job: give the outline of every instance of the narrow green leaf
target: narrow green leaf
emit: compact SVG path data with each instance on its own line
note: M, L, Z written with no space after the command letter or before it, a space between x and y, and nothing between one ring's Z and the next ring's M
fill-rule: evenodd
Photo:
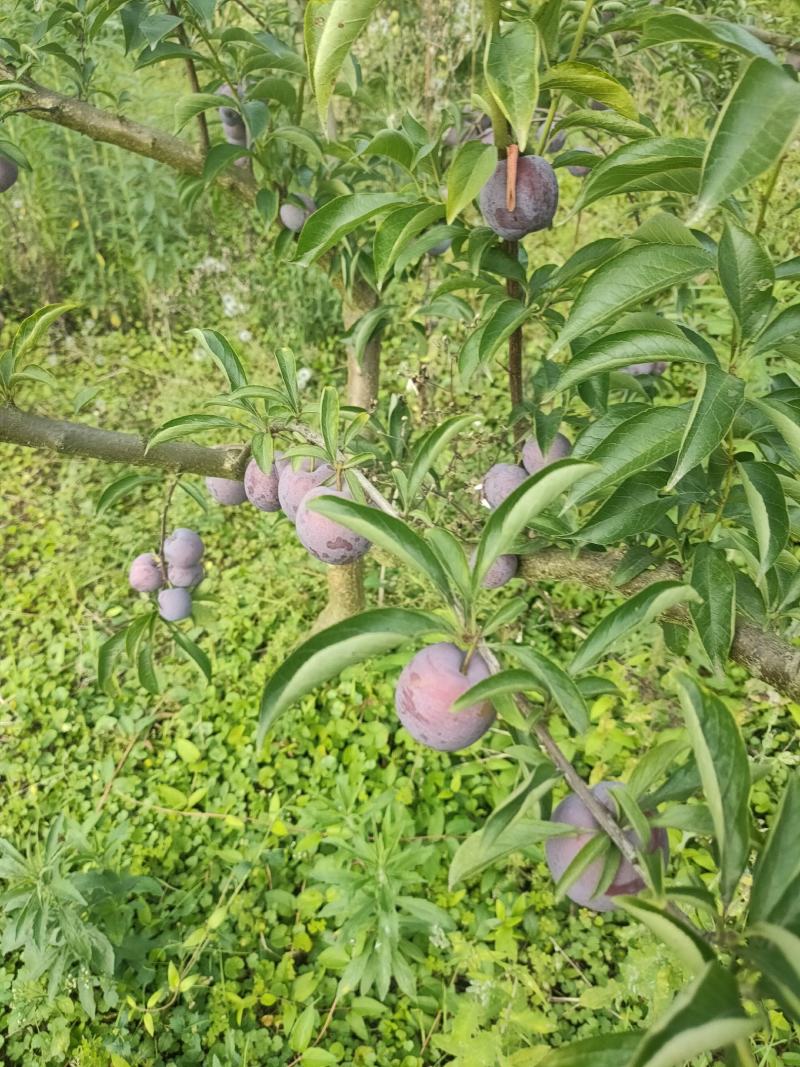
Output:
M696 975L704 969L705 965L716 958L714 951L698 930L663 907L649 901L624 896L615 898L618 904L630 915L649 928L656 937L673 950L691 975Z
M512 852L522 851L550 837L560 836L564 833L562 825L523 813L515 819L491 841L484 838L483 829L469 835L456 850L450 865L448 880L451 889L458 884L487 868Z
M131 473L122 476L105 487L98 501L95 514L99 515L135 490L143 486L153 484L160 480L158 475Z
M796 768L790 774L777 811L772 820L768 837L760 853L754 870L749 915L749 922L768 922L785 927L800 935L800 850L797 846L797 829L800 824L800 772Z
M232 392L247 385L247 376L237 354L225 336L217 331L193 328L187 332L196 339L204 350L209 354L225 376Z
M715 962L709 962L693 982L676 997L669 1008L645 1034L626 1067L683 1067L689 1061L698 1056L732 1044L746 1037L759 1026L759 1018L746 1015L742 1006L735 978Z
M562 712L575 730L579 733L585 732L590 726L589 714L583 694L571 676L552 660L530 647L515 645L506 647L507 652L514 655L536 679Z
M265 736L280 714L304 695L349 666L389 650L405 642L421 636L442 631L446 625L429 614L408 609L382 608L361 613L315 634L296 649L273 674L267 682L262 695L256 747L261 747Z
M309 75L316 99L320 121L324 129L326 125L328 104L346 60L355 41L367 25L380 0L308 0L305 9L305 28L304 33Z
M456 713L472 704L490 700L498 696L506 694L512 695L527 692L533 690L539 691L541 686L537 678L527 671L519 669L506 669L481 680L470 688L460 697L452 703L451 710Z
M373 257L377 282L382 285L401 252L420 233L444 217L444 206L440 204L431 204L427 202L420 202L409 206L405 206L389 213L377 226L373 244Z
M178 647L185 653L185 655L195 663L208 681L211 682L212 672L211 664L208 656L199 646L175 626L171 630L173 639Z
M638 761L627 784L630 791L637 800L645 794L658 779L664 776L667 772L675 769L677 759L689 748L688 741L676 739L663 742L645 753Z
M778 349L783 343L800 341L800 303L789 306L782 311L766 326L751 350L753 355L771 351Z
M448 170L447 179L446 222L451 223L462 210L469 205L492 175L497 164L497 152L494 146L482 144L479 140L466 142L458 149Z
M520 818L522 813L528 810L552 790L559 780L559 776L548 761L536 765L526 779L497 807L491 812L484 825L482 832L482 842L484 849L488 850L514 820ZM553 822L553 837L560 830L564 836L574 834L574 826Z
M750 777L748 761L742 737L733 716L718 698L701 690L689 676L682 674L677 679L679 694L706 801L711 812L720 856L720 888L724 901L730 901L747 862L749 847L749 809Z
M320 401L320 429L327 450L331 458L335 459L338 451L339 437L339 397L336 388L332 386L324 386Z
M554 894L557 901L563 899L570 887L591 867L598 861L605 858L613 847L609 838L603 833L594 833L573 857L556 884ZM599 893L603 892L603 887L599 879L597 884L594 888L594 892Z
M447 418L423 437L416 447L408 474L405 504L406 510L411 508L427 474L438 457L454 437L473 421L473 415L461 415Z
M725 438L744 399L744 382L739 378L733 376L711 363L703 365L703 378L688 421L674 470L667 485L667 489L673 488L682 478L706 459Z
M640 1033L631 1032L599 1035L577 1041L557 1048L538 1061L537 1067L628 1067L629 1057L641 1039Z
M708 544L702 543L696 546L692 560L691 584L702 599L700 603L690 602L689 610L702 644L714 667L720 671L727 659L735 631L736 583L734 570L728 562L724 552Z
M698 594L689 586L676 581L661 581L648 586L605 616L585 640L574 657L569 669L572 675L581 673L598 660L624 636L634 629L645 625L673 607L698 598Z
M784 927L766 923L758 923L748 931L749 939L746 954L762 972L770 992L795 1022L800 1022L800 938Z
M737 320L742 339L746 341L756 336L765 324L774 304L772 293L775 278L773 264L762 242L733 219L728 218L718 246L718 267L721 284Z
M126 630L121 630L102 643L98 651L98 662L97 669L98 683L102 689L106 690L111 677L114 665L124 648L125 644Z
M677 42L683 42L707 46L722 46L749 57L755 55L777 63L773 51L743 26L716 18L703 19L681 11L674 10L668 13L647 17L638 43L635 47L643 50Z
M754 58L729 96L713 131L705 157L698 202L690 225L695 223L724 200L772 166L783 153L793 136L800 117L800 84L785 70L763 58Z
M699 186L705 143L700 139L651 136L616 148L593 166L571 211L572 215L603 198L637 192L662 191L694 194Z
M306 220L298 241L296 256L301 265L308 266L339 242L345 236L376 215L409 203L409 197L387 192L362 192L355 194L346 194L333 199L321 207Z
M239 103L238 98L215 93L192 93L179 98L175 105L175 132L179 133L193 118L209 109L222 107L239 111Z
M552 355L571 341L666 289L687 281L702 271L710 269L714 265L713 257L704 248L679 245L644 244L624 250L597 268L584 284L573 305L569 318L547 355Z
M764 575L777 561L789 541L790 525L788 510L782 486L778 477L766 463L746 461L737 464L741 477L759 548L760 566L760 576Z
M773 397L768 396L760 399L753 399L752 403L771 421L790 449L800 466L800 418L791 405Z
M34 349L44 334L56 319L79 305L67 302L48 305L38 309L20 323L14 335L11 347L12 359L14 363L27 353Z
M608 105L624 116L632 120L638 120L639 113L633 98L621 83L603 71L586 63L570 60L552 66L540 77L540 90L554 90L591 97Z
M527 19L513 23L504 34L494 33L488 38L484 64L484 71L487 85L501 111L509 123L520 151L524 152L530 127L538 98L539 34L535 23Z
M137 671L140 683L147 692L152 695L157 695L160 691L160 686L156 673L153 659L152 646L148 641L144 641L139 648L137 659Z
M241 424L232 419L221 416L197 414L177 417L165 423L151 434L148 439L147 446L148 450L159 443L216 429L234 429L241 433Z

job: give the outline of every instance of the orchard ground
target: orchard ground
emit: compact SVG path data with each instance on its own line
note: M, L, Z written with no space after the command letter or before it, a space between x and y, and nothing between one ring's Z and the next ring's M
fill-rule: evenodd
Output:
M673 957L642 928L613 913L601 917L556 900L541 846L532 848L450 892L447 865L456 847L513 787L515 768L501 756L509 738L493 730L473 749L452 758L420 746L397 724L393 686L409 650L348 671L292 712L258 756L253 750L258 696L265 679L293 647L325 597L324 569L307 555L287 520L244 506L224 509L210 500L205 515L186 494L177 494L170 523L198 529L206 545L204 594L215 598L190 630L212 657L215 677L208 687L190 663L172 659L159 668L165 691L152 699L129 677L109 696L96 686L96 649L119 615L135 607L137 595L127 588L127 566L136 555L155 548L164 488L159 483L97 518L96 501L115 469L3 447L4 495L0 545L7 573L1 613L5 792L0 833L20 845L43 836L59 812L79 822L91 820L98 865L155 878L151 892L116 902L115 921L123 939L157 949L154 964L144 955L123 962L119 977L97 988L98 1014L92 1021L73 997L48 1003L37 985L26 1002L7 998L12 971L0 968L0 1017L11 1062L48 1063L101 1067L113 1046L133 1064L237 1063L289 1063L294 1057L286 1038L297 1016L313 1001L317 1033L333 1001L343 959L331 947L339 922L323 912L337 890L317 873L323 855L346 870L352 863L345 842L374 835L383 803L402 821L404 841L424 846L405 891L440 904L454 919L454 930L420 939L416 976L424 1014L394 988L384 1003L356 995L337 1005L321 1046L346 1063L415 1067L423 1063L492 1064L497 1055L639 1024L667 1003L681 978ZM128 426L133 411L154 422L179 410L186 391L210 392L208 365L193 359L191 342L156 343L135 334L52 341L65 396L77 390L93 367L103 386L87 419ZM619 696L601 696L591 706L595 730L578 741L556 720L551 728L591 781L622 778L637 755L678 727L677 707L658 685L666 660L655 629L601 671L621 688ZM196 969L201 983L156 1019L158 1059L140 1058L151 1045L139 1022L115 1026L116 1009L128 994L142 1003L181 954L181 942L227 898L246 861L255 865ZM564 663L579 632L589 629L609 605L583 588L562 586L556 600L548 587L532 591L522 639ZM800 711L736 670L719 688L736 697L749 748L766 758L788 752ZM712 870L712 857L671 832L674 881L687 860ZM400 570L390 570L382 593L389 604L414 592ZM780 782L754 785L755 810L771 812ZM477 447L464 460L476 484L486 453ZM380 566L368 563L369 595L379 597ZM333 364L326 352L314 372L324 377ZM767 1053L766 1064L793 1063L790 1057ZM246 352L255 372L260 358L255 343ZM400 376L403 360L386 360ZM497 598L521 591L513 582Z

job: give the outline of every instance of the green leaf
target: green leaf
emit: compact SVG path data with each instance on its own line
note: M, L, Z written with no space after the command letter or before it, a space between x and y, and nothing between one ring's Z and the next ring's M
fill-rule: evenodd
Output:
M689 610L702 644L714 667L720 671L727 659L735 631L736 584L734 571L722 551L704 542L696 546L692 560L691 584L702 599L702 603L690 602Z
M330 458L334 461L338 453L339 433L339 397L336 388L330 385L323 388L320 401L320 411L319 416L321 434Z
M296 413L300 412L300 400L297 379L297 373L296 360L293 353L290 349L282 348L277 350L275 356L279 371L290 406Z
M617 148L595 165L586 179L571 214L575 213L604 197L635 192L662 191L694 194L698 188L705 144L701 139L689 138L649 137Z
M311 215L304 224L297 246L297 260L304 266L310 265L348 234L373 217L381 213L408 203L410 198L393 193L365 192L356 194L348 194L334 198Z
M663 742L645 753L638 761L627 784L630 792L637 800L641 798L659 778L668 772L674 771L677 759L688 749L688 742L681 739L676 739Z
M779 348L785 342L800 340L800 304L795 304L786 308L776 316L765 328L758 338L751 351L753 355L771 351Z
M747 862L749 847L749 811L750 773L744 742L733 716L717 697L703 692L688 675L678 675L677 683L685 720L698 768L705 798L712 816L720 859L720 890L725 902L730 901Z
M385 322L391 318L391 309L385 305L378 305L363 314L353 325L348 333L348 339L352 342L354 355L359 364L363 363L365 350L370 340L379 333Z
M580 453L581 457L597 465L597 471L587 476L568 497L566 508L600 494L668 457L678 449L685 425L687 414L684 408L670 407L655 407L639 411L603 435L596 446ZM588 448L593 437L585 439Z
M582 108L571 112L565 116L555 125L554 132L559 132L566 129L583 128L590 130L601 130L618 137L634 140L656 136L654 129L642 123L628 119L613 110L597 111L590 108Z
M230 109L239 110L239 98L215 93L192 93L179 98L175 105L175 133L180 132L193 118L209 109L224 107Z
M743 26L717 18L701 19L685 12L674 10L669 13L647 17L638 43L635 47L639 50L677 42L726 47L746 56L756 55L776 63L775 56L770 48L751 33Z
M621 896L614 899L630 915L649 928L654 935L675 952L690 974L694 975L702 971L705 965L716 958L713 950L700 932L671 912L653 902L630 897Z
M26 318L22 320L16 331L11 346L12 360L15 364L23 355L33 350L53 322L67 312L77 307L76 303L59 303L45 306L39 309Z
M203 167L202 179L206 184L214 180L236 160L247 156L248 150L240 146L224 143L213 145L206 155Z
M315 634L296 649L273 674L267 682L262 695L256 747L261 747L265 736L280 714L304 695L349 666L389 650L405 642L421 636L442 631L446 625L429 614L408 609L382 608L361 613Z
M764 325L773 307L772 291L775 279L772 262L762 242L730 217L726 222L718 248L718 267L721 284L737 320L742 339L746 341L757 335Z
M605 860L613 846L609 838L604 833L594 833L581 847L567 866L555 886L554 893L556 901L563 899L570 887L594 864L601 859ZM600 879L594 888L594 892L602 892L601 884L602 876L601 872Z
M510 551L514 542L523 530L535 517L578 480L594 470L592 464L566 459L555 463L527 479L496 508L487 521L478 544L472 576L473 589L478 590L485 575L497 557Z
M148 451L157 444L198 433L216 429L235 429L241 433L242 426L234 420L223 416L197 414L177 417L165 423L149 436L147 444Z
M235 351L226 337L217 331L192 328L187 332L198 341L201 346L211 357L224 374L232 391L247 385L247 377L242 365Z
M635 121L639 119L639 113L633 98L621 83L603 71L586 63L569 60L552 66L540 77L540 90L557 91L591 97L609 106L624 116Z
M379 224L376 229L373 246L373 258L378 286L382 285L400 253L418 234L444 217L444 205L421 202L409 206L405 206L389 213Z
M459 368L463 385L467 384L478 367L487 363L508 339L531 315L531 310L527 308L516 299L509 299L501 301L492 307L488 315L478 328L467 340L459 356Z
M484 63L484 71L487 85L502 113L508 121L520 150L524 152L538 97L539 38L536 24L529 20L522 20L512 24L504 34L492 33L488 39Z
M658 473L643 472L625 481L589 518L586 523L575 535L577 540L588 543L611 544L649 532L675 505L675 500L667 496L660 495L664 478Z
M623 330L608 333L582 350L567 363L555 385L548 393L548 397L556 395L596 375L617 369L623 369L633 364L659 361L705 363L710 362L708 354L696 346L676 327L664 320L665 326L664 330Z
M753 1032L759 1025L759 1017L750 1017L743 1011L735 978L715 962L710 962L694 981L675 998L669 1008L645 1034L626 1067L683 1067L687 1062L704 1053L733 1044Z
M423 436L415 450L408 474L404 505L407 510L411 508L426 476L437 458L453 438L474 420L472 415L461 415L449 417Z
M699 599L697 593L689 586L676 581L661 581L648 586L605 616L584 641L574 657L569 669L573 675L584 671L599 659L624 636L632 630L645 625L672 608L687 601Z
M796 460L800 463L800 418L791 405L771 396L758 399L754 398L752 402L773 424L792 452Z
M323 157L322 149L316 137L307 130L301 127L291 126L284 126L271 131L265 141L278 140L295 146L310 157L315 162L321 162ZM264 121L268 120L268 111L264 116Z
M466 142L459 147L448 170L447 179L446 222L451 223L462 210L469 205L493 174L497 164L497 152L494 146L482 144L479 140Z
M131 473L122 476L105 487L97 503L96 514L101 514L120 500L142 486L156 483L160 481L159 475Z
M151 48L155 47L161 39L173 31L184 22L183 18L174 15L163 13L156 13L147 16L139 22L138 29L148 42Z
M106 690L111 677L115 662L121 654L125 646L126 630L122 629L102 643L98 651L98 662L97 669L98 683L102 689Z
M703 378L688 421L675 466L666 488L671 489L687 474L709 456L725 438L744 399L744 382L713 364L705 364L703 368Z
M208 681L211 681L212 673L211 663L208 656L199 646L176 627L173 627L171 632L176 645L183 651L185 655L195 663Z
M579 733L585 732L590 726L589 713L583 695L573 679L560 666L537 651L529 647L515 645L506 647L507 652L514 655L534 677L563 713L574 729Z
M555 823L550 820L543 820L523 814L516 818L492 840L486 840L482 829L468 836L457 849L451 862L448 879L450 888L494 864L498 860L514 852L524 850L550 837L561 836L564 832L562 824Z
M358 533L392 554L419 573L429 578L448 601L452 598L446 573L435 554L422 538L403 521L379 509L336 497L323 495L310 502L308 506L311 510L316 511Z
M788 510L782 486L778 477L766 463L746 461L737 463L756 534L759 550L761 578L775 564L789 541L790 527Z
M468 707L472 704L490 700L498 696L510 694L517 694L532 690L540 691L541 686L538 680L528 671L517 669L506 669L483 679L474 685L452 703L451 710L456 713Z
M522 813L551 791L558 781L559 776L550 762L544 761L536 766L524 781L497 807L492 811L485 823L482 832L482 842L484 849L488 850L514 820L520 818ZM564 835L574 835L574 827L568 824L562 824L553 822L553 837L560 832Z
M704 248L681 245L644 244L624 250L600 266L584 284L573 305L569 319L548 353L552 354L577 337L614 318L624 311L647 300L665 289L682 283L713 266L713 258Z
M629 1057L639 1042L641 1036L638 1032L605 1034L591 1037L564 1045L552 1051L537 1063L537 1067L628 1067Z
M765 978L769 991L795 1021L800 1023L800 938L783 927L767 923L759 923L748 931L749 941L746 954L758 966Z
M143 688L151 695L158 695L160 688L154 665L152 647L148 641L144 641L139 648L136 664L139 681Z
M698 202L690 224L695 223L728 197L772 166L784 152L794 134L800 115L800 84L782 68L762 58L754 58L729 96L715 126L705 157Z
M316 100L321 125L325 128L329 101L354 42L367 25L380 0L308 0L305 9L304 34L309 76Z
M785 927L800 935L800 850L797 846L797 829L800 824L800 771L795 769L790 774L777 811L773 817L768 836L758 858L753 874L749 916L749 922L768 922Z

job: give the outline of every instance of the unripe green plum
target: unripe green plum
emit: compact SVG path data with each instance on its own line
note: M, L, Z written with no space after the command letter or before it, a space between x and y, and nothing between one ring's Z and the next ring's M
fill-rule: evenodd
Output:
M159 614L165 621L176 622L191 616L191 596L187 588L174 587L164 589L158 594Z
M495 508L501 503L527 479L526 471L518 465L505 463L499 463L492 466L483 478L483 496L492 508Z
M236 506L245 502L247 498L243 481L218 477L207 477L205 480L208 491L216 501L223 506Z
M296 514L296 531L299 539L306 549L316 558L329 565L342 565L354 562L365 554L371 546L369 540L346 527L324 516L320 512L309 509L308 503L321 496L332 496L342 499L350 499L349 492L338 490L324 486L319 486L309 490L302 498Z
M17 164L7 156L0 154L0 193L4 192L11 188L16 182L18 178L19 172Z
M203 556L204 550L203 541L195 531L187 528L177 528L165 539L163 552L166 563L180 567L190 567L200 562Z
M136 591L148 593L157 591L164 583L162 570L155 556L151 553L144 553L134 559L129 570L129 584Z
M563 434L557 433L547 451L544 455L535 438L530 438L525 442L522 452L522 463L529 476L536 473L553 463L570 455L572 446L567 438Z
M480 191L479 204L485 223L500 236L509 240L517 240L531 233L548 228L551 224L558 205L558 184L555 173L549 162L538 156L520 156L517 162L516 191L516 203L513 211L508 211L506 196L507 159L498 163L493 175Z
M193 588L199 585L204 579L205 573L202 563L197 563L188 567L182 567L172 564L168 565L168 579L172 586L183 588Z
M262 471L255 459L251 459L246 469L244 479L244 488L248 500L258 509L267 512L275 512L280 510L280 505L278 493L279 472L277 462L273 462L270 472L266 474Z
M278 491L280 505L285 514L291 521L295 521L298 509L303 498L307 492L331 480L335 474L329 464L323 464L311 470L311 459L303 457L300 467L296 471L289 463L279 475Z
M643 879L626 859L621 857L613 880L603 893L597 894L597 888L604 868L604 859L600 858L591 863L565 893L573 902L599 912L611 911L616 905L614 898L623 895L635 895L646 887ZM548 838L545 848L547 863L554 881L558 881L576 855L599 830L599 825L577 794L569 794L553 811L552 818L554 822L565 823L587 832L571 836ZM590 789L594 796L616 819L616 807L611 794L621 783L601 782ZM654 828L646 847L647 852L652 853L661 848L666 861L669 854L667 834L663 828ZM641 845L634 830L625 830L625 836L632 844Z
M395 691L395 706L400 721L415 740L435 750L453 752L470 746L486 733L494 722L495 714L492 704L487 701L472 705L458 712L451 712L452 704L474 685L488 677L491 671L477 652L471 658L466 671L462 673L466 654L453 643L440 642L428 646L417 653L401 672Z

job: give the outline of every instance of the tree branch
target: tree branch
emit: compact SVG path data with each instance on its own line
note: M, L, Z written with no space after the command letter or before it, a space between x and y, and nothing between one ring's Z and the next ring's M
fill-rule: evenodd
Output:
M682 571L676 563L667 563L647 571L621 586L614 585L614 575L623 555L622 551L586 552L574 557L565 551L553 548L523 558L519 574L532 583L547 581L561 582L569 581L629 597L657 581L683 579ZM761 629L738 616L730 657L751 673L795 701L800 700L800 650L778 635ZM680 606L667 614L678 621L688 622L688 612Z
M105 142L165 164L182 173L195 176L203 175L204 155L193 146L177 137L157 129L140 124L77 99L46 88L26 78L18 79L7 65L0 61L0 84L5 80L19 81L27 87L19 94L21 105L32 117L64 127L86 135L97 141ZM258 186L250 173L233 168L217 177L218 183L248 202L254 202Z

